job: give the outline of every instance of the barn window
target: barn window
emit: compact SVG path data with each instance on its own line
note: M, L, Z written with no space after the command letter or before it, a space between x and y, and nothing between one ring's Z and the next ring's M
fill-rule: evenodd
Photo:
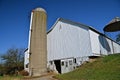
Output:
M68 62L66 62L66 67L68 67Z
M62 60L61 65L64 66L64 62Z
M28 68L28 65L30 64L26 64L26 68Z
M72 60L70 60L69 63L69 65L72 65Z
M76 63L76 57L74 60L74 63Z

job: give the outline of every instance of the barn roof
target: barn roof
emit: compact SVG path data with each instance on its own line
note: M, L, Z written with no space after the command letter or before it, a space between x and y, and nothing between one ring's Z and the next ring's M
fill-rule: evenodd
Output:
M83 26L88 28L100 34L103 34L101 33L91 26L86 25L84 24L80 24L82 23L72 21L67 19L62 18L58 18L53 26L49 29L47 33L51 32L55 26L59 21L64 22L70 24L75 25L79 27Z
M86 27L99 34L104 35L104 34L100 32L91 26L86 25L81 23L72 21L67 19L62 18L58 18L55 23L47 32L47 34L53 30L55 26L59 21L67 23L78 26L79 27L83 26Z

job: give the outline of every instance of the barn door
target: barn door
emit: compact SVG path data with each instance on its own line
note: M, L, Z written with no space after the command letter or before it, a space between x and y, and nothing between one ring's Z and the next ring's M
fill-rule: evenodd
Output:
M60 60L55 60L54 62L57 70L61 75L61 64Z

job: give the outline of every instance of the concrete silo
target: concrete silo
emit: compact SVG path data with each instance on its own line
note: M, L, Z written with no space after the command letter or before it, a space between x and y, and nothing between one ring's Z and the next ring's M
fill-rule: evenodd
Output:
M40 76L40 75L45 73L47 70L47 42L46 37L47 39L46 30L46 24L47 16L46 11L42 8L37 8L33 10L31 14L31 20L30 27L29 40L29 44L28 49L30 56L30 63L29 67L30 75L33 76Z

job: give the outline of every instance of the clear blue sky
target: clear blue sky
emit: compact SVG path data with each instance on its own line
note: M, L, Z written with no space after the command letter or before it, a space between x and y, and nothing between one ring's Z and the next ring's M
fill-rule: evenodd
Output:
M30 20L30 16L32 9L37 8L35 7L40 7L44 8L47 12L48 18L47 30L53 25L57 18L61 17L66 19L70 19L70 20L82 23L87 25L92 26L99 31L102 32L104 26L112 19L117 16L120 17L120 0L0 0L0 54L6 52L6 50L12 47L23 48L27 48L28 42L29 28Z

